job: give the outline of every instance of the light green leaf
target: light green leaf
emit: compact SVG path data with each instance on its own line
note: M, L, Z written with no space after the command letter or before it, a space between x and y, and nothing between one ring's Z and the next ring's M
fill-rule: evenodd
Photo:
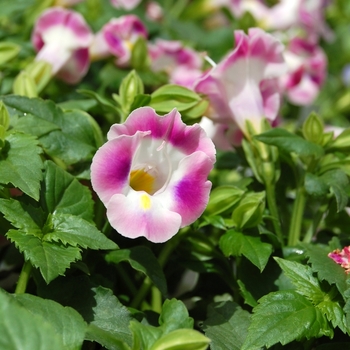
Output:
M339 302L332 300L327 300L327 299L317 305L318 308L325 314L327 318L332 324L334 328L339 327L342 331L343 333L347 333L348 329L347 323L344 311L347 312L340 306Z
M2 41L0 44L0 65L4 64L16 57L20 51L20 46L16 44L9 42Z
M203 327L205 334L211 339L210 350L240 350L247 335L249 324L250 326L250 314L235 303L230 301L223 302L219 302L208 305L208 314L207 318L204 322Z
M248 331L247 337L243 345L242 350L257 350L264 346L269 347L279 342L284 345L295 340L317 338L324 335L329 337L333 337L333 330L329 325L323 313L302 295L294 291L285 290L267 294L259 300L259 305L253 310L252 321Z
M312 301L314 305L316 305L323 301L325 297L325 294L322 290L317 278L314 277L312 269L308 266L294 261L290 261L276 257L274 258L285 274L291 281L296 288L299 293L305 296L308 300Z
M63 214L69 214L77 216L91 222L93 217L93 204L91 192L88 188L77 181L74 176L71 175L50 161L45 162L44 181L41 190L41 198L42 206L48 213Z
M7 237L13 242L20 251L24 253L25 260L29 260L33 266L38 267L46 283L50 283L54 279L60 275L64 275L65 271L70 265L73 262L81 259L80 248L70 246L66 247L60 244L42 241L38 238L30 234L27 234L20 231L10 230L7 233Z
M81 218L80 217L67 214L61 214L57 213L57 214L52 215L50 224L52 225L52 232L47 233L43 238L44 241L50 241L61 242L66 245L79 246L83 248L98 249L117 249L118 247L114 242L109 239L92 224Z
M13 350L48 350L61 350L65 348L60 334L56 332L55 328L40 315L34 315L15 301L13 297L0 290L0 349Z
M42 172L43 164L39 154L42 153L42 149L38 145L38 141L32 136L20 133L12 133L8 135L7 134L5 147L1 150L0 165L0 183L5 184L11 183L13 186L18 188L31 197L38 201L39 197L40 182L42 179Z
M319 145L306 140L299 136L291 133L284 129L278 128L274 128L270 130L254 137L264 143L278 147L282 151L289 153L293 152L303 157L314 156L318 158L322 156L324 152L323 148Z
M54 328L57 334L60 334L63 340L64 350L80 350L85 337L85 333L87 325L80 314L72 308L63 306L52 300L46 300L36 296L28 294L18 294L13 296L20 304L32 314L41 316L48 323Z
M262 242L260 236L246 233L239 232L234 230L228 230L220 239L219 245L225 256L239 256L243 255L262 271L265 267L272 252L272 244Z

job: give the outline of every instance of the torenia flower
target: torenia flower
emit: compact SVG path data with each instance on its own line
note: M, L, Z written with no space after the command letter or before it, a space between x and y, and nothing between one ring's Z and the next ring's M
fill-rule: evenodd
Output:
M350 273L350 246L346 247L345 246L342 250L338 249L337 249L332 252L328 254L328 258L329 257L344 268L346 273Z
M35 24L32 36L32 42L38 53L35 60L48 62L52 67L52 74L58 77L68 83L74 84L81 80L88 70L90 62L88 49L92 41L93 36L91 31L84 19L79 13L59 7L54 7L44 11Z
M264 117L271 121L275 120L280 106L280 93L277 78L286 72L287 67L282 54L284 47L277 39L258 28L250 28L247 36L243 31L235 31L236 48L231 52L217 65L195 83L195 91L208 95L210 102L210 108L206 116L217 122L236 125L247 135L246 121L250 121L256 133L261 133L261 122Z
M326 75L327 62L327 58L322 48L315 44L296 37L290 41L287 49L284 54L285 59L288 66L288 73L284 76L281 79L282 88L291 102L297 105L309 105L314 101L318 94Z
M126 15L121 17L112 19L106 24L103 27L96 35L90 49L90 55L93 60L105 58L112 55L116 57L116 64L119 66L127 66L129 63L133 46L139 37L143 37L146 38L148 34L146 28L140 19L134 15Z
M68 7L73 6L85 0L55 0L54 2L54 6Z
M142 0L110 0L110 2L114 7L119 9L119 8L127 10L131 10L138 6L141 1Z
M179 229L192 223L201 215L207 205L211 184L207 177L212 168L215 161L215 149L213 143L198 124L188 126L183 123L179 112L175 109L163 116L157 115L151 107L142 107L133 111L124 124L114 124L107 135L108 141L98 150L93 159L91 169L91 179L93 188L107 208L107 216L110 223L121 235L131 238L136 238L142 236L155 243L165 242L177 233Z
M178 41L171 41L159 39L153 44L149 44L148 48L151 61L151 69L156 72L162 71L166 72L169 76L170 83L176 84L190 88L193 86L194 81L202 75L201 66L202 68L202 60L199 54L192 49L187 47L184 47L182 43Z

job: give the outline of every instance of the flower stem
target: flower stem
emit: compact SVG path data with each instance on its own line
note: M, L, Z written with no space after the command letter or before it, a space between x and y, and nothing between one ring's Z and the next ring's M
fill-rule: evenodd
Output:
M158 257L158 261L161 267L163 268L168 260L171 254L178 244L180 242L182 234L187 230L183 229L175 236L165 244ZM143 283L132 301L130 305L131 307L136 308L141 304L149 292L152 286L152 281L148 276L144 279ZM157 305L157 309L159 308L159 300L151 304ZM154 295L158 300L160 295L159 293L157 294L153 293L153 297Z
M304 210L306 199L305 191L302 185L297 190L296 194L296 198L294 203L293 208L290 227L288 238L288 245L290 246L294 246L299 242L301 234L301 229Z
M304 243L310 243L313 237L317 231L317 229L328 207L329 206L325 203L321 204L306 234L303 240Z
M32 266L28 259L24 264L21 271L17 284L15 291L15 294L20 294L25 293L28 282L31 275L32 267Z
M270 211L271 215L273 219L272 221L276 235L281 243L282 247L284 245L283 236L280 220L277 207L275 193L275 184L271 182L266 182L265 187L266 185L266 194L268 207Z

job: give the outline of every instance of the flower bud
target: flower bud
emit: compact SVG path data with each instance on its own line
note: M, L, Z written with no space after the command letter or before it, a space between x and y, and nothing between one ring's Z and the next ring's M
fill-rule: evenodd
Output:
M121 83L119 91L120 100L119 98L118 101L121 105L123 111L126 115L130 113L130 108L133 102L135 97L140 94L143 94L144 90L144 86L142 81L138 74L133 70L125 77Z
M195 330L191 329L177 329L163 336L154 343L150 349L151 350L176 350L181 348L183 350L204 350L208 348L208 344L210 343L210 339L205 336L201 333Z
M135 43L132 48L131 57L131 66L136 69L140 70L144 70L148 65L149 62L148 55L147 41L144 37L140 36Z
M8 128L10 124L10 117L6 107L3 102L4 101L0 101L0 125L4 128L5 132Z
M232 219L235 226L239 229L247 228L256 226L261 222L263 213L265 208L265 192L252 193L249 193L243 198L239 204L234 210L232 214Z
M311 113L303 124L302 128L302 132L305 139L314 143L318 144L322 144L323 140L323 136L324 126L321 120L317 115L316 113Z
M37 87L33 78L26 71L22 71L15 79L13 86L13 92L14 94L28 97L32 98L33 97L37 97L38 95L37 91Z
M19 52L20 51L20 47L17 45L13 43L7 42L1 42L0 45L0 65L5 63L9 61L15 57Z
M30 76L34 81L36 85L38 93L43 90L43 88L47 85L50 80L52 76L52 67L48 62L42 61L35 61L28 65L25 69L25 70Z

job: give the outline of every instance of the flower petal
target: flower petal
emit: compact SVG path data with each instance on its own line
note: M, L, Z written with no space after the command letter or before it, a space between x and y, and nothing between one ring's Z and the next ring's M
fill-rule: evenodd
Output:
M156 243L161 243L167 241L177 233L180 228L181 222L181 216L177 213L169 210L163 206L163 202L157 198L149 195L143 191L136 191L130 190L127 196L116 194L110 200L107 205L107 216L112 226L122 235L129 238L145 237L150 241Z
M98 150L93 158L91 168L91 178L92 186L103 202L107 203L114 194L125 193L129 188L129 175L133 157L142 137L144 137L146 133L139 132L134 137L126 136L121 136L106 143Z
M142 107L133 111L129 116L124 124L114 124L111 128L106 137L110 140L121 135L134 135L138 130L143 131L150 131L150 137L164 140L170 142L175 147L187 155L197 151L204 151L212 161L215 161L215 148L212 142L205 134L204 130L197 124L190 126L188 126L182 122L180 113L175 109L162 117L156 114L155 110L149 107Z

